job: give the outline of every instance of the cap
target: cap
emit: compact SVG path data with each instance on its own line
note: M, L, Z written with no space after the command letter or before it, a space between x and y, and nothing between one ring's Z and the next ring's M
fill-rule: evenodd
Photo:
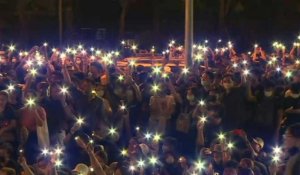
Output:
M82 163L80 163L76 165L75 169L71 170L74 172L80 173L82 175L88 175L89 171L89 167L86 165Z
M256 137L257 138L253 138L253 142L254 142L260 146L262 149L264 146L264 142L262 138Z

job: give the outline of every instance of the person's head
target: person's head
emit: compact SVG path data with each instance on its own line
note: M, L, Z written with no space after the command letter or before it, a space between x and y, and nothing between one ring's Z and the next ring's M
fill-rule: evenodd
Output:
M61 72L57 71L56 71L52 73L51 74L49 80L50 83L54 83L61 84L62 83L64 78L63 79L63 74Z
M0 155L1 161L6 161L10 159L12 155L13 151L13 149L11 145L7 143L1 143L0 146Z
M187 93L186 98L190 105L194 105L196 104L198 99L197 100L198 96L198 91L197 87L190 87L187 91Z
M175 151L175 147L176 143L177 142L175 138L167 137L169 138L164 139L162 146L162 150L164 153L169 152L173 152Z
M2 169L1 167L0 174L1 175L16 175L16 171L14 169L7 167L3 167Z
M216 163L221 164L223 160L223 149L221 144L217 144L213 145L212 154L213 152L213 159Z
M92 83L90 79L86 78L82 80L81 80L79 84L78 83L78 88L83 92L87 94L91 91L92 85Z
M230 167L226 168L225 168L223 172L223 175L237 175L237 169Z
M300 71L297 71L293 77L293 82L296 83L300 83Z
M49 88L49 95L51 99L58 100L62 94L60 92L60 88L58 84L51 84Z
M223 85L224 89L229 90L233 88L234 86L234 82L232 76L233 75L227 74L224 76L223 75L222 83L222 87Z
M45 97L47 94L47 92L49 85L47 82L43 81L42 81L38 83L37 86L37 91L39 95L39 97Z
M254 163L251 159L245 158L244 158L240 161L240 165L238 165L242 168L250 168L250 169L254 168Z
M255 152L259 153L263 148L264 146L264 142L262 138L257 137L255 138L254 138L251 144L251 145Z
M207 114L209 122L213 125L218 125L220 124L222 119L221 120L220 114L221 116L221 107L218 105L211 105L207 107Z
M238 173L238 175L254 175L254 173L252 169L246 168L239 168Z
M299 98L300 96L300 83L292 83L290 88L291 92L291 95L289 95L293 98Z
M285 133L284 136L284 146L286 149L290 149L296 147L296 148L300 148L300 123L296 123L298 124L295 124L289 127L288 128Z
M0 108L4 109L8 101L8 93L4 91L0 91Z
M82 175L88 175L89 173L89 167L86 165L82 163L77 164L76 166L72 171L72 173L76 173Z
M103 70L103 69L102 65L98 62L92 62L90 65L90 73L94 76L100 76L102 74Z
M264 86L264 95L265 97L269 97L274 96L274 94L275 88L274 90L275 85L272 81L268 80L267 79L264 83L263 88Z
M201 85L204 87L208 87L213 83L214 79L214 74L212 72L206 71L206 72L202 74L201 79Z

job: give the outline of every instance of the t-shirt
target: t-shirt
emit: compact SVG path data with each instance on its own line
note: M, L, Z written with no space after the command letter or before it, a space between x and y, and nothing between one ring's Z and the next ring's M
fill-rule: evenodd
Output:
M12 120L16 120L16 117L15 112L10 106L6 106L6 107L2 113L0 113L0 128L2 128L8 126Z
M243 87L236 87L238 88L233 88L229 93L224 95L222 101L224 112L223 126L227 128L223 129L230 130L237 129L243 127L243 126L249 117L247 116L249 115L247 107L246 94L246 89Z
M53 134L57 133L63 129L63 125L65 121L66 117L66 115L63 107L60 101L58 100L54 100L49 98L42 100L41 104L44 108L47 114L47 118L48 128L50 136Z

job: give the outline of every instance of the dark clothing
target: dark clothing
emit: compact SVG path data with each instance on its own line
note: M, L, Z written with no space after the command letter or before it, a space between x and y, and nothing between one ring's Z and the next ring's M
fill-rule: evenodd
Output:
M223 123L224 129L228 131L231 130L240 128L244 126L245 122L248 118L249 120L249 115L246 97L246 89L243 87L239 87L231 89L229 93L225 93L223 97L222 103L224 108L224 116Z
M50 138L51 138L57 134L62 130L64 129L64 123L66 119L66 115L63 106L59 100L54 100L49 98L45 98L41 103L41 106L45 109L47 116L47 121Z

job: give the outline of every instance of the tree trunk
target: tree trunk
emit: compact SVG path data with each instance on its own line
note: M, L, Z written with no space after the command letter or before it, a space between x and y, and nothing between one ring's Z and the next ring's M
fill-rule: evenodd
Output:
M120 39L124 37L126 25L126 18L128 11L129 6L129 2L128 0L124 0L122 4L122 9L120 17L120 22L119 37Z

